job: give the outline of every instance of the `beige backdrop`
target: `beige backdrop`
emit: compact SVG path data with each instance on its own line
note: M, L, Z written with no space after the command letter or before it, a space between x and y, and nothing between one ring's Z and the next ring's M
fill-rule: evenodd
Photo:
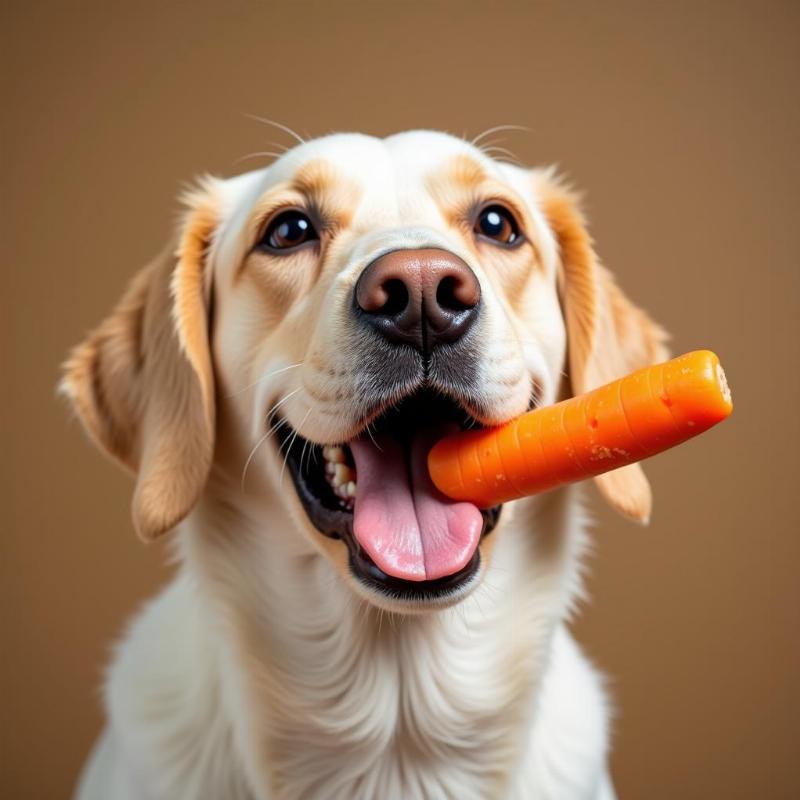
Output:
M527 125L531 132L498 135L525 163L559 163L586 191L599 250L629 292L672 331L674 352L709 346L722 354L734 391L737 411L728 424L649 465L656 498L654 522L646 531L614 518L595 501L598 521L587 603L575 628L591 657L606 671L618 710L612 767L622 798L787 798L800 796L798 757L798 534L797 530L798 362L798 15L798 2L548 3L154 3L31 3L3 10L2 324L2 685L3 705L0 794L9 798L64 798L101 723L97 686L112 643L131 613L169 577L164 546L145 548L134 539L128 514L131 481L90 448L54 393L59 359L115 302L129 276L161 247L173 221L180 184L203 170L230 176L260 163L238 158L289 138L244 116L247 112L272 117L313 135L351 128L380 135L406 128L432 127L470 135L503 122Z

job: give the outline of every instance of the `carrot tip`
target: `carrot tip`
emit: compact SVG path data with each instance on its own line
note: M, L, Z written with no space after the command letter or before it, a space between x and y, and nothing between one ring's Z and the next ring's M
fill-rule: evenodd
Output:
M730 389L724 370L719 362L716 363L716 373L721 392L726 403L731 404L732 400Z

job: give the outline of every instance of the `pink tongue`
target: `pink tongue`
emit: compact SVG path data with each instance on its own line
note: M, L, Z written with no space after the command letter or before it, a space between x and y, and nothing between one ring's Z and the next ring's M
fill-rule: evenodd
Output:
M354 535L359 544L381 570L391 576L413 581L433 580L453 574L467 565L475 552L481 533L483 521L478 507L469 503L452 501L437 490L430 479L427 466L427 453L440 434L436 430L416 432L410 444L409 464L402 443L387 435L379 437L374 443L371 439L360 439L350 442L357 473L357 492L354 511Z

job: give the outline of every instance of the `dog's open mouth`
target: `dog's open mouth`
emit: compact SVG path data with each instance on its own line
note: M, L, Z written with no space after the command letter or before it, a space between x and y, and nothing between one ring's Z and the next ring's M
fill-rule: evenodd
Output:
M429 599L455 591L472 580L480 568L479 540L495 527L501 507L482 510L469 503L453 501L438 492L427 472L428 449L444 434L475 423L456 402L429 391L419 391L385 412L356 438L346 443L322 446L304 439L286 424L279 424L279 445L301 501L312 524L325 536L342 539L348 546L351 571L366 584L400 599Z

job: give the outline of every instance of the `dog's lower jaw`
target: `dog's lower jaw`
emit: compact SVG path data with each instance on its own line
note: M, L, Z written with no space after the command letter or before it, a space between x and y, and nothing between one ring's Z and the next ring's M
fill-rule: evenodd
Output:
M302 535L271 514L270 522L230 517L230 505L207 497L180 532L181 575L140 621L113 669L108 691L113 730L138 732L132 744L142 780L157 779L158 796L181 797L327 798L530 797L548 788L558 773L548 768L548 757L570 765L567 788L551 796L594 797L589 790L601 777L605 755L605 710L597 682L561 626L576 586L576 571L583 535L563 492L515 508L498 531L492 563L480 588L453 609L417 617L386 615L359 601L323 556L298 554L285 537ZM559 706L554 671L572 675L565 708ZM575 693L587 695L577 722L570 715ZM200 796L185 788L186 776L206 782Z

